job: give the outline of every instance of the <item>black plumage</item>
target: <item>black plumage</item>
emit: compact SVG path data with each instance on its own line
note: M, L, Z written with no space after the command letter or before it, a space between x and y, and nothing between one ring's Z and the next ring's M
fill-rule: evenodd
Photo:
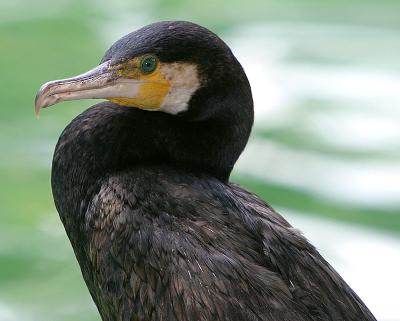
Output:
M204 28L185 22L163 22L150 25L124 37L108 50L102 62L112 61L118 63L132 57L150 52L156 54L161 62L189 61L199 67L202 85L190 100L188 110L175 115L159 112L150 112L106 102L91 107L71 122L61 135L54 154L52 174L52 185L55 203L80 265L85 281L104 321L124 320L213 321L219 320L308 321L348 321L375 320L362 301L304 237L269 206L255 195L228 181L231 170L247 142L253 121L253 106L250 87L243 70L228 47L216 36Z

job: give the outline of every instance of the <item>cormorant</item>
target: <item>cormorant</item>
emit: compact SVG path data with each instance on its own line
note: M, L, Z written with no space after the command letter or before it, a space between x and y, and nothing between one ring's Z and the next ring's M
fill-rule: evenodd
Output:
M104 321L128 320L203 321L363 321L376 319L360 299L301 233L293 227L260 198L228 180L235 163L247 142L253 122L253 104L250 86L244 71L228 46L217 35L191 22L169 21L151 24L125 36L112 45L96 68L76 77L46 83L38 91L35 107L36 111L62 101L86 98L104 98L109 101L94 105L75 118L63 131L55 149L51 181L55 204L72 245L90 293Z

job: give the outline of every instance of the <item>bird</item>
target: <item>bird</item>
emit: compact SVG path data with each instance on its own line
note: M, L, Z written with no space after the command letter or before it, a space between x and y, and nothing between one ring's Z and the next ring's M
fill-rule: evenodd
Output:
M229 180L234 165L247 144L254 120L252 92L245 71L227 44L213 32L195 23L184 21L163 21L150 24L128 34L117 41L106 51L98 66L78 76L48 82L41 86L36 96L35 111L64 101L82 99L104 99L77 116L63 131L55 148L52 165L51 184L55 205L70 241L89 291L103 321L307 321L371 321L376 319L359 297L300 231L294 227L262 199Z

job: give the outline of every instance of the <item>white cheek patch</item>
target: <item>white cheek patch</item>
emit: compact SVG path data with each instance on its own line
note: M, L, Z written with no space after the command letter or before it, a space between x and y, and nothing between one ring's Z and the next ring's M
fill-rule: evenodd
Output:
M165 63L161 65L160 70L162 76L170 82L171 87L169 92L166 96L159 110L167 113L174 114L188 110L188 104L192 96L200 87L200 82L196 65L189 63L181 63Z

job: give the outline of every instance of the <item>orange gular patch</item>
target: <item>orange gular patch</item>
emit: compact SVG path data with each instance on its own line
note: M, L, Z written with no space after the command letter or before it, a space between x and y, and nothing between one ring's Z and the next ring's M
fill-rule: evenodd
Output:
M134 98L120 97L111 97L107 99L119 105L135 107L148 110L156 110L160 109L165 99L171 88L170 82L164 78L160 71L160 62L154 71L149 74L145 74L141 72L139 67L140 63L140 58L135 58L122 65L117 66L119 77L138 80L139 86L137 94Z

